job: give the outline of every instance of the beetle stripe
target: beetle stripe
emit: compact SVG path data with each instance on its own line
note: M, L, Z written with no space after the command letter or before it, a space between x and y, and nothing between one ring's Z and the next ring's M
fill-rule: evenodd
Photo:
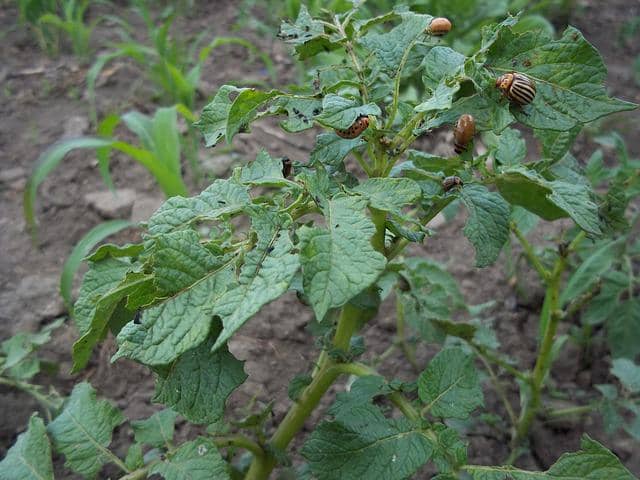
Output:
M516 80L512 85L509 91L509 96L514 100L522 104L527 104L532 102L535 96L535 90L529 85L522 82Z

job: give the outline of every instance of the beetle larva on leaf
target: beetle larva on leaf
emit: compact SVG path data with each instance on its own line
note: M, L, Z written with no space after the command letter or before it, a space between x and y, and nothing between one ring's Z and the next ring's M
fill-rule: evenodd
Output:
M283 157L282 160L282 173L284 178L289 178L292 172L292 161L287 157Z
M460 154L467 149L468 145L471 141L476 133L475 122L474 117L468 114L462 114L456 123L454 130L454 149L456 154Z
M514 72L501 75L497 78L495 84L510 101L523 106L531 103L536 95L536 87L534 81L525 75Z
M369 118L365 115L360 115L356 120L348 129L336 129L336 134L341 137L347 139L353 139L359 136L369 125Z
M441 17L435 17L430 23L427 29L427 34L435 36L442 36L446 34L451 30L452 26L451 22L447 18Z
M463 182L461 178L457 176L450 176L445 178L442 182L442 185L445 192L449 191L455 187L459 187L463 186Z

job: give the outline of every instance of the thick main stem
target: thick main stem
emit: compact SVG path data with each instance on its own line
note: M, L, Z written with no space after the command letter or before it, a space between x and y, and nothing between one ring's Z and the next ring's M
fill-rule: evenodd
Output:
M273 452L284 451L294 437L302 428L306 420L317 406L326 392L343 371L339 368L339 364L334 360L323 350L317 362L312 381L304 390L300 397L287 413L273 435L263 456L255 456L244 480L266 480L278 462ZM342 309L336 328L333 340L333 348L348 352L351 338L356 331L365 312L350 304L346 304ZM372 239L372 246L379 252L384 254L384 246L386 213L379 210L371 209L371 217L376 229Z
M562 275L566 265L566 258L562 256L557 260L553 271L550 276L547 286L545 300L549 306L549 320L546 326L540 347L535 366L530 378L530 396L522 411L515 429L512 445L512 450L514 453L521 443L528 435L532 423L540 408L542 389L552 362L552 351L558 324L563 316L559 309L560 284ZM515 460L513 452L511 458Z
M283 451L303 426L305 421L316 407L325 393L342 372L338 369L332 368L337 364L327 355L321 355L316 373L311 383L303 392L299 399L288 412L273 435L269 443L274 451ZM342 313L338 321L337 327L333 342L334 347L343 350L348 350L351 337L357 328L362 311L348 304L343 307ZM270 453L262 457L255 456L245 480L266 480L276 464L276 457Z

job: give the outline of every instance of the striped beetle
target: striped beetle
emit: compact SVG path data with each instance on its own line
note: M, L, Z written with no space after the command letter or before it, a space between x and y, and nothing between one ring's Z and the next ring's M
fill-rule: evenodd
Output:
M536 87L534 81L525 75L515 72L500 75L496 80L495 86L511 101L519 105L523 106L531 103L536 95Z

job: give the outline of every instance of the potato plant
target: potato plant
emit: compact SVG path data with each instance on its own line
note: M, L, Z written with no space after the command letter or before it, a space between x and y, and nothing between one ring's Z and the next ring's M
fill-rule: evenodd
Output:
M292 135L317 126L322 129L308 158L283 159L261 150L256 159L192 197L173 196L149 218L141 244L103 245L92 254L74 311L79 337L73 347L74 372L84 369L94 348L111 331L119 347L112 359L128 358L149 367L157 378L154 401L168 407L148 419L130 422L135 438L124 459L108 449L113 431L126 418L85 383L77 384L60 414L46 425L36 414L0 466L0 478L52 478L51 448L65 456L67 468L93 479L108 462L130 480L157 474L167 479L273 479L276 467L285 478L400 480L426 470L440 480L471 478L478 480L585 478L606 480L635 478L605 446L585 435L579 451L562 455L546 472L525 471L513 465L527 440L532 423L545 407L545 390L555 357L564 344L557 328L587 302L581 296L592 291L590 276L565 300L564 272L577 261L581 242L610 242L625 226L625 212L637 186L637 169L631 167L596 192L566 154L582 126L607 115L637 107L607 96L603 82L606 71L600 55L572 26L556 40L543 31L516 32L517 16L481 28L482 45L468 57L440 43L431 26L435 17L400 7L377 18L360 18L357 5L347 13L315 19L302 7L296 23L283 23L279 35L302 61L324 51L341 52L345 61L325 69L292 92L221 86L196 123L209 147L250 131L251 122L270 116L282 117L281 128ZM503 355L486 325L454 319L454 312L467 308L451 276L435 261L405 255L406 246L426 240L430 220L455 201L468 211L463 232L475 249L475 264L482 268L495 262L513 231L546 287L537 359L532 369L516 365ZM243 364L228 351L227 342L265 305L292 290L313 312L318 357L304 374L293 377L289 387L291 407L272 432L266 425L269 408L240 419L225 410L226 397L246 380ZM521 412L511 411L513 454L500 465L476 465L468 461L467 444L455 423L484 406L479 370L481 363L491 378L507 373L519 383ZM412 384L382 377L377 370L386 354L369 363L359 360L365 347L359 334L375 321L380 302L394 291L397 301L398 338L389 342L402 348L421 372ZM533 219L570 219L575 225L552 256L539 255L529 243L522 227ZM325 416L303 441L300 458L290 456L290 445L332 385L349 375L358 378L331 401ZM456 154L444 159L419 149L419 138L440 127L454 128ZM430 341L444 346L427 365L417 364L405 334L406 323L419 327ZM637 405L637 366L628 358L613 371L625 384L627 405ZM206 428L206 434L177 446L172 442L176 415ZM525 163L526 147L513 124L529 127L544 146L541 160ZM401 95L403 80L420 75L426 94L416 102ZM476 155L472 141L479 135L495 139L486 153Z

